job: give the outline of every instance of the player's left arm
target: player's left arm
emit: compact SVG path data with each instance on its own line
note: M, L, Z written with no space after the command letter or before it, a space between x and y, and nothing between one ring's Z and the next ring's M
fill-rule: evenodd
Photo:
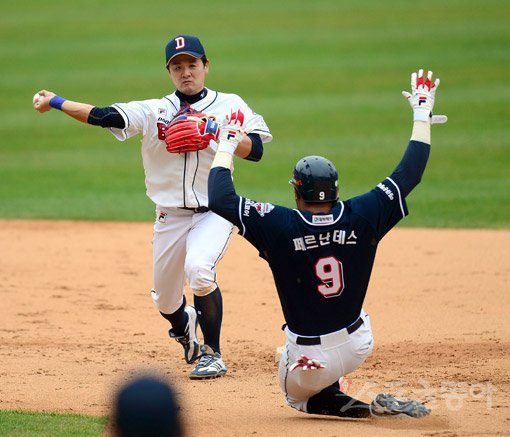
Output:
M241 113L243 117L241 121L244 134L234 152L235 156L252 161L260 161L263 155L264 149L264 144L272 140L272 136L266 123L262 116L256 113L237 95L233 95L232 105L234 105L231 110L230 119L234 113ZM234 111L235 108L239 108L235 112Z
M438 116L434 116L432 112L435 100L435 94L440 82L439 78L432 82L432 77L433 73L429 71L425 79L423 70L421 69L416 73L412 73L411 78L411 93L404 91L402 93L404 97L408 100L413 111L413 128L410 141L402 159L389 178L393 182L399 186L401 196L406 197L418 184L421 180L423 174L430 154L431 134L431 124L438 123L443 123L447 121L447 117L443 115Z
M405 198L420 182L427 164L430 152L430 144L418 141L411 140L399 164L388 178L391 182L395 184L399 187L401 197Z
M439 116L432 115L436 90L439 84L439 78L432 82L432 72L428 72L425 80L422 69L411 75L411 93L406 92L402 93L409 102L413 111L413 130L406 150L400 162L390 176L386 178L371 191L351 200L351 204L356 213L365 218L372 226L378 239L382 238L396 223L408 214L406 202L406 197L420 182L429 158L431 138L431 124L446 122L447 117L443 115Z
M252 161L260 161L263 155L263 143L260 135L256 133L251 133L244 136L243 137L236 148L235 155L241 158L246 159Z

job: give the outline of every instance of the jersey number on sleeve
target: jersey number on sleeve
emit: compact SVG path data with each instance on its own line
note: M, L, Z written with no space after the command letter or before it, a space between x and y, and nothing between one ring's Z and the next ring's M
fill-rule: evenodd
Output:
M316 275L322 281L317 287L318 292L327 298L334 297L340 295L344 289L343 268L342 263L334 257L330 256L318 260L315 266Z

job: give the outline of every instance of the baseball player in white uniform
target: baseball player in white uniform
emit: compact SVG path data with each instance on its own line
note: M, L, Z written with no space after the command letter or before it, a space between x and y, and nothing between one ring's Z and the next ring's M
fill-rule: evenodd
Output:
M225 252L233 231L233 225L208 209L208 176L221 132L220 123L240 109L244 115L245 134L236 152L236 156L253 161L259 161L263 153L263 143L271 141L272 136L262 116L257 114L237 95L218 92L205 87L205 79L209 70L209 62L199 38L189 35L178 35L170 40L165 49L166 66L176 91L162 98L114 104L108 107L100 107L68 100L47 90L41 90L34 97L34 108L41 113L55 108L80 121L108 128L117 139L123 141L138 134L142 135L141 146L147 194L156 206L156 218L154 226L153 255L154 284L151 295L158 310L172 325L168 333L184 347L184 359L189 363L198 362L191 372L190 379L203 379L223 376L227 371L220 349L220 334L222 318L222 296L216 280L215 268ZM198 132L199 141L207 143L197 149L177 147L165 134L171 121L182 112L198 111L210 118L210 135ZM186 283L194 292L194 305L187 305L185 291ZM196 330L199 323L203 336L203 346L199 343Z

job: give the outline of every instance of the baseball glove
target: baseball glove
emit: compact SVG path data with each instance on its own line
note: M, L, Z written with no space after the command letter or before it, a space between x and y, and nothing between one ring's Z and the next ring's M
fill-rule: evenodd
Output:
M167 151L171 153L181 153L197 151L207 148L211 140L218 141L220 132L219 124L212 117L208 117L205 113L195 111L191 108L187 108L182 112L177 114L165 131L165 139Z

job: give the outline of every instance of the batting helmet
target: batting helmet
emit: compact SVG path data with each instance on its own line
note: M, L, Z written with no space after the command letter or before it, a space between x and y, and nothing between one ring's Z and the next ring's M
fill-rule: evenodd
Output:
M334 202L338 200L338 173L332 162L325 158L320 156L307 156L298 161L294 168L293 177L289 182L296 190L304 201L309 202Z

